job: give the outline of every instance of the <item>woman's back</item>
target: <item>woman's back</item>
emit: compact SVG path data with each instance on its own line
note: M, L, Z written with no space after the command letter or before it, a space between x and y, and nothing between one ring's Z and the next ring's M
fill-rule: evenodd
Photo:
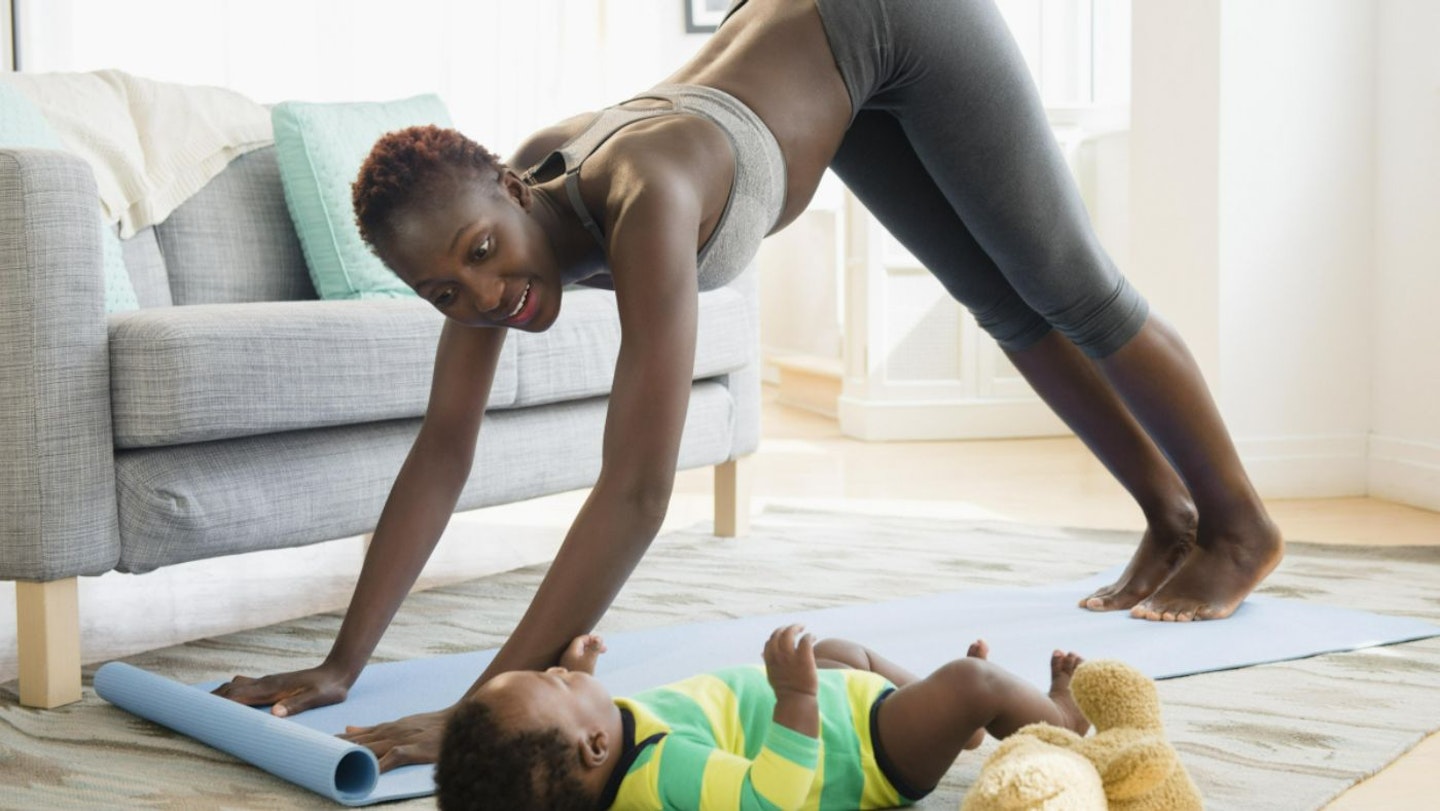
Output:
M788 170L786 201L776 229L789 223L805 209L843 137L851 116L850 98L836 66L814 0L749 0L737 10L690 61L664 80L664 84L700 84L720 89L738 98L757 114L777 139Z

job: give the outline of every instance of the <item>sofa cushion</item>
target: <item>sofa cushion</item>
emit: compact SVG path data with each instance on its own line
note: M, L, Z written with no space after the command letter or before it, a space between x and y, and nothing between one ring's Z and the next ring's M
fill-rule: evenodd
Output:
M239 157L155 229L164 256L175 305L302 300L316 298L300 245L284 201L275 148L266 147Z
M352 299L414 297L415 293L375 256L361 238L352 207L351 186L375 142L387 132L421 124L450 125L448 112L438 96L426 95L388 102L336 103L283 102L272 109L272 118L286 203L300 238L316 290L324 299Z
M516 397L510 407L523 407L609 393L619 352L620 326L613 292L571 287L564 292L561 320L544 333L521 333L516 337L518 378ZM698 333L693 380L715 377L743 367L757 351L756 337L743 296L733 288L723 287L700 294Z
M427 402L435 349L444 317L419 299L408 301L344 302L284 302L173 307L114 316L109 321L112 411L117 448L171 445L292 430L420 416ZM507 347L491 396L497 403L509 402L515 393L514 347Z
M302 429L422 416L428 399L434 353L443 319L427 302L415 301L306 302L178 307L111 317L110 324L111 383L116 445L122 448L154 447ZM567 289L560 319L544 334L513 332L507 339L488 407L497 410L599 396L609 393L618 349L619 329L613 293L595 290ZM743 297L733 289L722 288L701 294L695 380L714 377L743 367L756 348Z
M142 229L130 238L120 240L126 269L134 287L139 308L170 306L174 303L169 283L164 256L160 247L154 226Z
M116 485L121 542L118 570L138 573L181 562L243 552L286 547L345 537L372 530L419 428L419 420L396 421L252 437L166 449L136 449L116 455ZM456 506L460 511L591 486L599 475L607 400L596 398L487 415L467 482ZM735 405L729 390L716 382L701 382L693 388L678 459L680 469L716 464L730 458Z

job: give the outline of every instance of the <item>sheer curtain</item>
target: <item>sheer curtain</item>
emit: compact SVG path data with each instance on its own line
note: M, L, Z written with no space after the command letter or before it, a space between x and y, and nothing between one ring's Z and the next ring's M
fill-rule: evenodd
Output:
M579 112L613 103L660 80L693 53L705 36L684 34L684 0L10 0L16 5L19 67L26 71L77 71L114 68L155 79L226 86L267 104L291 98L315 101L385 100L425 92L440 93L459 128L504 156L533 130ZM998 0L1049 105L1068 108L1125 107L1129 94L1129 0Z
M153 79L229 87L265 104L293 98L311 101L387 100L425 92L438 93L447 103L457 126L504 156L529 132L567 116L608 103L616 92L607 87L607 62L602 57L607 3L599 0L192 0L17 0L20 68L26 71L84 71L113 67Z

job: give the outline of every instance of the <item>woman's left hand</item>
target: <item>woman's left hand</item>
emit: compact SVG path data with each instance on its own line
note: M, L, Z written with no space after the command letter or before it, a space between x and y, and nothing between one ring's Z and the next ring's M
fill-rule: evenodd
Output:
M338 736L345 740L363 745L372 750L379 759L380 772L385 772L401 766L437 762L445 725L453 708L447 708L440 711L418 714L370 727L347 726L345 733Z
M596 634L585 634L575 638L560 657L559 662L560 666L572 671L580 671L594 676L596 663L600 654L607 652L602 637Z

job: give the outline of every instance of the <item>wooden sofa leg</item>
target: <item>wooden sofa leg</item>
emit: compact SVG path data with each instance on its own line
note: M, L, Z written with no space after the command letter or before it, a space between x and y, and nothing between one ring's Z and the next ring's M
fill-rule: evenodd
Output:
M16 582L20 701L22 705L48 709L79 701L81 697L81 673L77 578L72 578L40 583Z
M749 457L741 457L714 466L714 519L715 535L722 537L737 537L745 535L749 529L750 495Z

